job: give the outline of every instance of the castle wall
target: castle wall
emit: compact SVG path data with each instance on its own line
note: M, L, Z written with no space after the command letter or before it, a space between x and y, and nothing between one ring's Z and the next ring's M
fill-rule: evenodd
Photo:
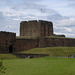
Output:
M9 53L14 52L14 46L16 39L16 34L15 33L5 32L1 31L0 34L0 53Z
M14 33L9 32L5 32L1 31L0 34L0 53L13 53L21 51L28 50L33 48L42 47L75 47L75 39L67 38L58 38L58 36L62 37L63 36L65 35L54 35L55 36L57 37L53 38L52 37L50 38L44 36L53 36L53 25L52 22L39 20L40 21L33 20L35 21L27 21L29 22L25 21L22 21L20 24L20 36L37 36L40 38L25 38L27 37L23 38L17 38L16 40L16 34Z
M38 45L39 41L38 43L38 38L33 38L31 39L16 39L15 49L15 53L16 52L27 50L34 48L37 48L39 44Z
M16 40L16 34L14 33L4 32L0 32L0 53L15 53L16 52L28 50L33 48L42 47L75 47L75 39L67 38L56 38L58 37L54 38L43 37L35 38L17 38Z
M20 36L39 36L40 34L40 23L35 20L33 21L27 21L29 22L25 21L22 21L20 24Z
M41 20L39 21L41 26L40 30L41 28L40 32L41 30L41 35L42 37L47 36L53 36L53 26L52 22L44 21Z
M75 47L75 39L65 38L40 38L39 41L39 47Z
M40 38L28 38L16 39L15 50L15 52L23 51L28 50L33 48L42 47L75 47L75 39L65 38L48 38L42 37Z
M39 20L40 21L34 20L32 21L28 21L28 22L26 21L22 21L20 24L20 36L43 36L41 37L46 36L53 36L53 26L52 22L45 21Z

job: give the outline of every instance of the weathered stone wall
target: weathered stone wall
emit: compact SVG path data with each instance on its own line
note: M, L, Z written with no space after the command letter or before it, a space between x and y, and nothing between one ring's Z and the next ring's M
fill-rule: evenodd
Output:
M13 54L20 58L36 58L49 56L49 54L34 54L22 53L17 53Z
M40 21L34 20L32 21L27 21L29 22L25 21L22 21L20 24L20 36L53 36L53 26L52 22L45 21L39 20Z
M16 34L14 33L4 32L0 32L0 53L13 53L21 51L28 50L33 48L42 47L75 47L75 39L67 38L56 38L58 37L54 38L42 37L36 38L38 37L34 38L20 38L16 39Z
M14 51L14 46L16 39L16 34L14 33L9 32L5 32L1 31L0 34L0 53L10 53Z
M34 48L41 47L75 47L75 39L65 38L50 38L42 37L40 38L28 38L16 39L15 50L14 52L17 52L27 50Z
M52 22L44 21L40 20L39 22L42 24L40 24L41 26L40 30L41 28L40 32L41 30L41 35L42 37L47 36L53 36L53 26Z
M34 21L27 21L29 22L25 21L22 21L20 24L20 36L39 36L40 34L40 26L39 21L38 23L35 19Z
M75 47L75 39L65 38L40 38L39 41L39 47Z
M38 38L31 38L33 39L27 38L28 39L23 38L25 39L16 39L15 49L15 53L16 52L27 50L34 48L37 48L39 44Z

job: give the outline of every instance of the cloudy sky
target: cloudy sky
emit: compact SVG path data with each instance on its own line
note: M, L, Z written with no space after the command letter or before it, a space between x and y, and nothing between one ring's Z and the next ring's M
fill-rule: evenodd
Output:
M14 32L18 35L16 36L19 36L19 32L20 22L23 21L28 20L26 21L31 20L41 20L39 19L51 21L53 22L54 32L56 34L64 34L67 36L65 37L70 37L75 38L75 29L74 31L75 27L75 0L0 0L0 31L7 31Z

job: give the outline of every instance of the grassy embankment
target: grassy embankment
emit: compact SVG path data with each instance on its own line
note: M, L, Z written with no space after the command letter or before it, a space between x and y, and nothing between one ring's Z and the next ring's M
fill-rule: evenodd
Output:
M19 52L22 53L28 53L41 54L49 54L51 56L64 56L73 55L71 56L75 55L75 47L48 47L44 48L36 48L25 51Z
M73 55L71 56L75 55L75 47L48 47L44 48L36 48L25 51L19 52L20 53L24 53L37 54L49 54L51 56L64 56ZM0 54L0 59L15 59L19 57L14 56L16 55L10 54Z
M0 54L0 59L17 59L19 57L14 56L16 55L10 54Z
M43 57L45 58L41 58L27 59L16 59L4 60L3 62L6 68L7 68L6 73L6 75L75 75L75 59L73 58L63 58L49 57Z

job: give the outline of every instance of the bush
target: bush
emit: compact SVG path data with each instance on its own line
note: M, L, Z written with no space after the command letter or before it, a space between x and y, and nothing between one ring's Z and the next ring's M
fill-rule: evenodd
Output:
M5 71L7 68L6 69L4 65L3 67L3 60L1 60L0 63L0 75L7 73Z

